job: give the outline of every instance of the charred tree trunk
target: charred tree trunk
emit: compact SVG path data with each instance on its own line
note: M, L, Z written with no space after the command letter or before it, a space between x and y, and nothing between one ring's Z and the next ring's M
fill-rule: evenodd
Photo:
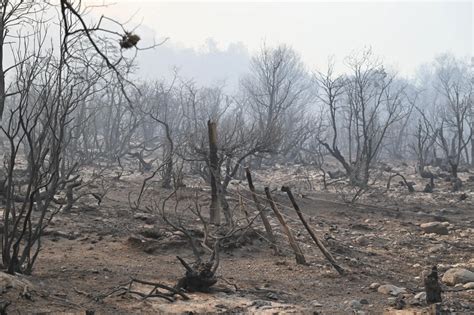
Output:
M67 185L66 188L66 197L67 203L63 211L66 212L70 212L73 206L75 201L74 194L74 188L75 188L79 187L82 183L82 181L78 181L80 182L73 182Z
M313 240L326 258L336 270L340 275L344 274L344 270L340 267L330 253L316 236L311 228L305 219L289 187L285 186L282 186L281 191L286 192L297 214L301 221Z
M143 157L142 154L143 153L134 152L136 153L129 153L130 156L134 157L138 160L139 166L139 170L141 173L148 172L150 171L152 167L152 163L150 162L146 162Z
M458 178L458 163L450 161L449 163L451 168L451 173L452 177L457 178Z
M471 140L471 158L470 163L473 168L474 166L474 122L472 122L471 125L471 136L470 134ZM474 117L474 114L471 116ZM474 118L472 118L473 119L474 121Z
M438 281L438 274L437 267L433 265L431 273L425 277L424 281L426 296L426 302L429 304L437 303L442 302L441 293L441 289L440 285Z
M432 193L434 189L435 186L434 181L434 176L433 174L430 178L430 182L428 185L427 183L423 191L423 192L428 193Z
M284 219L274 201L271 195L270 191L268 187L265 187L265 192L270 205L276 216L282 226L284 231L288 238L290 245L293 250L295 254L296 262L299 264L305 265L307 264L304 256L294 237Z
M3 18L0 21L0 125L2 125L2 121L5 103L6 96L5 85L5 77L3 61L4 44L5 34L5 24Z
M165 167L164 168L162 183L162 188L169 189L173 186L171 185L172 181L173 163L171 156L166 163Z
M217 179L218 197L222 211L224 215L226 224L230 226L234 224L232 217L231 210L230 212L230 207L226 199L226 195L225 190L223 186L220 181L220 174L218 174Z
M246 167L246 175L248 183L249 188L251 191L252 195L252 199L254 200L257 210L259 211L260 217L264 225L266 232L268 238L271 243L271 245L270 245L273 250L275 254L278 254L278 250L275 244L276 244L275 238L273 233L272 228L264 212L262 211L264 210L259 201L255 192L255 189L251 175L250 169Z
M216 123L209 120L208 123L209 150L209 163L210 173L211 195L210 218L210 222L214 224L220 224L221 220L220 219L219 188L218 183L219 178L216 178L219 171L218 168L218 157L217 136Z
M410 193L416 192L415 191L415 190L412 183L408 182L407 181L405 177L399 173L397 173L395 174L390 176L387 183L387 190L390 189L391 180L395 177L398 176L402 178L403 182L402 182L407 188Z

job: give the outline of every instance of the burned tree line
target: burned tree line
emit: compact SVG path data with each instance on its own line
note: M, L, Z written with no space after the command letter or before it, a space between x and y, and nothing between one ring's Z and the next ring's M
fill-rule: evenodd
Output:
M415 79L406 79L387 67L369 50L346 57L340 67L331 61L326 70L308 70L297 53L290 46L263 47L251 60L248 75L242 78L239 89L231 94L222 86L203 86L176 73L172 81L143 81L136 78L133 56L124 49L137 48L140 38L126 31L124 26L110 19L102 18L96 25L88 26L82 18L86 12L79 2L61 1L60 10L54 15L62 30L54 32L48 28L51 4L34 1L3 1L0 22L0 100L2 167L0 171L0 203L3 210L2 266L10 272L30 273L41 248L40 238L49 221L88 192L101 198L107 189L97 190L97 184L105 173L113 173L119 181L124 171L124 160L134 164L137 171L156 175L164 189L184 187L186 175L198 175L224 197L232 179L245 179L244 164L256 169L277 163L295 163L318 166L326 174L323 161L331 159L338 163L342 174L356 187L368 187L376 163L385 159L416 160L419 175L426 178L434 177L428 166L437 166L449 172L452 181L460 188L459 171L468 165L474 166L474 144L473 73L467 62L445 54L423 67ZM213 200L213 206L223 209L226 223L231 223L232 217L225 198ZM94 169L93 176L83 177L85 169ZM4 63L6 53L12 57L9 65ZM56 46L48 44L52 38L59 41ZM213 217L213 223L220 223L219 217ZM44 12L42 19L37 12Z
M96 25L87 25L83 18L89 10L78 2L60 1L58 11L56 5L47 1L1 1L0 22L0 118L2 165L0 172L0 199L2 210L1 246L2 250L2 268L11 273L31 273L41 249L41 236L55 215L62 211L68 212L81 196L92 194L100 200L103 192L89 190L93 183L101 178L105 168L99 166L87 179L80 173L89 162L87 154L82 154L78 148L86 143L83 139L91 139L85 128L91 122L95 108L88 102L111 85L123 86L126 82L131 59L125 56L118 46L113 45L123 32L122 25L110 19L116 30L103 25L104 16ZM53 30L52 22L60 28Z

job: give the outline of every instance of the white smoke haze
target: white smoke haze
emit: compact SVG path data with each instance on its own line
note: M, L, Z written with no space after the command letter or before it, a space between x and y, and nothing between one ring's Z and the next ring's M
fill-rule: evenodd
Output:
M335 57L339 72L347 70L342 66L345 57L356 51L371 47L375 54L383 59L384 63L406 76L413 76L419 66L443 53L450 53L458 57L467 58L473 54L473 5L471 1L396 1L376 1L362 2L356 1L334 2L307 1L303 2L197 1L113 1L111 5L94 9L94 14L105 14L123 22L133 17L134 22L141 21L139 31L146 34L145 38L155 37L157 42L169 36L167 44L154 50L139 55L140 75L147 77L167 77L173 67L178 67L184 74L204 83L225 81L232 86L244 69L249 55L255 54L265 44L271 46L286 44L294 48L310 70L326 68L328 57ZM93 3L104 3L104 1L89 1Z

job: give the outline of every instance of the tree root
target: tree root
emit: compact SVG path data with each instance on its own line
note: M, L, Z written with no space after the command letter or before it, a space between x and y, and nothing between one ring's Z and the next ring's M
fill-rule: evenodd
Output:
M153 282L132 278L129 282L114 289L110 292L104 295L97 298L98 299L104 299L116 293L119 296L127 294L131 294L136 295L140 297L144 300L148 298L152 298L157 297L162 298L170 302L174 302L176 300L175 296L177 295L181 296L185 300L190 300L189 296L177 289L159 283ZM136 283L152 287L152 289L146 293L134 290L132 286ZM164 292L159 290L159 289L164 290Z
M204 263L200 261L196 262L192 267L181 258L182 257L177 256L178 259L185 268L186 272L185 277L181 278L175 288L175 289L180 290L185 290L189 292L210 292L210 288L217 282L217 278L215 275L215 264L212 258L210 262Z

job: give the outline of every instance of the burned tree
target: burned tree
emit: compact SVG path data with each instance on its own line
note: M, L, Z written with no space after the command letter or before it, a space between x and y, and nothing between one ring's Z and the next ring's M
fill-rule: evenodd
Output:
M284 149L285 137L288 137L290 146L285 148L287 152L294 146L297 140L301 141L300 136L303 134L297 131L305 119L305 110L311 99L311 94L308 76L298 54L289 47L284 45L273 48L264 46L258 54L251 59L251 73L242 80L242 91L246 97L249 110L261 133L267 136L268 150L275 154Z
M404 99L404 84L397 81L395 75L388 73L380 62L374 58L370 50L364 52L359 56L352 56L347 58L347 64L352 72L347 76L335 76L333 72L333 65L329 66L327 73L318 73L317 80L321 93L319 97L328 112L329 131L319 137L319 141L344 168L353 185L363 187L368 185L372 165L378 158L384 140L390 127L396 122L405 117L409 112ZM340 149L341 144L346 150ZM344 130L343 134L340 130Z
M5 0L1 2L0 19L0 125L4 115L6 98L15 95L19 92L11 89L10 90L6 83L6 75L12 71L24 61L22 60L17 60L11 65L7 65L5 62L5 56L9 41L13 42L14 45L25 39L29 32L32 32L34 28L43 23L45 21L35 21L38 23L31 23L30 18L36 12L40 12L45 10L45 4L40 2L30 0L26 1L22 0ZM23 56L27 58L31 56Z
M70 122L69 115L76 107L81 94L79 87L83 82L71 68L67 68L62 60L57 60L50 52L45 56L40 54L39 49L35 59L23 61L17 69L16 84L21 93L11 100L8 109L9 123L1 128L9 143L7 171L7 178L2 196L7 200L4 215L5 227L2 240L2 262L9 272L31 273L33 267L41 248L40 238L46 225L61 208L53 206L54 196L60 188L69 185L71 172L61 162L64 154L67 129ZM20 170L19 160L24 158L27 162L27 167L24 171L26 177L21 179L16 176ZM64 93L70 86L76 86L76 92Z
M437 135L439 140L439 144L443 151L449 164L451 174L454 179L458 178L458 168L462 158L462 154L469 144L473 133L468 131L469 122L468 120L472 104L472 100L473 88L471 80L468 76L467 65L448 56L442 56L437 61L435 70L437 80L436 89L440 95L438 104L438 108L441 114L441 122L437 130Z
M39 5L32 1L3 1L2 9L10 7L11 11L2 10L2 20L0 24L3 40L8 31L6 27L28 25L32 34L18 37L11 44L14 63L8 70L14 72L10 87L14 92L6 94L0 81L1 114L8 118L7 123L2 122L1 131L8 145L6 150L5 177L0 179L0 196L6 204L3 216L4 227L2 233L2 264L8 273L31 273L41 249L41 237L52 218L62 210L68 210L76 198L72 197L72 191L82 183L77 175L79 162L74 153L74 131L83 122L75 120L79 108L85 104L100 88L98 82L107 75L104 59L94 60L90 53L91 46L82 46L81 35L73 30L74 24L70 24L70 13L80 17L75 9L62 11L57 17L68 36L62 37L58 50L48 49L46 43L51 35L42 19L34 20L49 8L49 3ZM66 205L56 199L56 195L62 191L66 191ZM61 1L62 5L71 6L69 2ZM95 71L87 72L93 67L98 67ZM105 37L101 43L108 43ZM89 33L87 37L92 40Z
M437 135L438 131L434 129L432 125L424 114L420 111L423 119L419 119L415 135L415 143L411 146L417 158L417 171L420 176L424 178L433 178L434 175L430 172L425 169L428 163L428 159L433 149L433 145L436 143Z
M190 198L185 198L190 201L181 202L186 192L176 188L172 193L158 201L154 200L150 202L151 206L146 208L154 213L158 213L169 230L181 232L186 238L192 250L195 260L192 264L177 255L177 258L185 269L185 276L178 281L175 289L180 291L183 290L190 292L209 292L217 282L217 272L220 262L220 258L219 254L222 247L231 247L241 240L250 229L258 215L255 216L248 222L243 223L243 220L237 220L234 225L217 226L205 218L202 211L202 205L199 200L199 196L197 192ZM198 219L202 229L198 231L191 224L193 217ZM208 256L208 260L203 257ZM209 255L205 255L206 251Z

